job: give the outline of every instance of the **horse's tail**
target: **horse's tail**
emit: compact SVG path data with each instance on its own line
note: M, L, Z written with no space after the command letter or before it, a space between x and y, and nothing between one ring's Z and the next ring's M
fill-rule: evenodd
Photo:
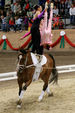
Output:
M53 60L53 64L52 75L51 80L50 78L49 83L53 82L53 80L55 84L56 83L58 82L58 73L56 68L55 61L54 57L50 54L49 55L52 59Z

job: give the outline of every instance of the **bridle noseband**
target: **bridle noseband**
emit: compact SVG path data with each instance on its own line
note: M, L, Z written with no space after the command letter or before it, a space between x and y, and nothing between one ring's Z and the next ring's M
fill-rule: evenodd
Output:
M21 74L22 73L24 69L29 68L35 65L33 64L27 66L28 56L26 56L24 64L22 65L19 64L18 66L18 70Z
M19 71L21 74L26 67L27 61L27 59L28 59L26 55L26 57L23 65L18 64L20 65L18 65L19 69ZM19 61L19 63L20 63L20 62Z

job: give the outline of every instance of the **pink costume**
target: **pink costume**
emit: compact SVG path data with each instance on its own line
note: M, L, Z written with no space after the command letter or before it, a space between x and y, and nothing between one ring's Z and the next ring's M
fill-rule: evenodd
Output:
M47 24L47 10L44 15L44 20L41 21L40 27L41 41L40 45L49 44L49 45L52 44L52 39L51 28L52 20L53 12L51 8L49 21L48 23L48 27Z

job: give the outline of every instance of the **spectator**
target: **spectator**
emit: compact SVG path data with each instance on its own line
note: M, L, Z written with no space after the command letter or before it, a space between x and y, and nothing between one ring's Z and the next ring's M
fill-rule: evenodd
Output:
M75 22L75 8L73 4L72 3L70 10L69 9L70 19L70 24L74 24Z
M62 16L63 17L65 13L65 4L64 0L62 0L60 3L60 16Z
M23 16L23 12L21 6L19 9L19 12L17 12L17 15L22 16Z
M64 23L62 19L60 19L59 22L59 29L63 29L64 27Z
M16 16L15 19L15 27L16 25L15 29L16 28L21 32L22 31L21 24L22 26L22 21L21 17Z
M32 25L32 21L33 15L32 9L28 9L30 10L27 12L28 19L29 21L28 25L29 24L28 30L29 32Z
M54 0L54 6L56 6L59 10L60 6L60 2L58 0Z
M27 15L25 15L24 22L25 30L28 30L28 19Z
M75 24L75 3L74 5L73 11L74 19L74 26Z
M14 7L14 12L15 14L19 13L21 5L20 7L20 5L17 1Z
M10 17L14 17L15 16L14 11L13 13L11 9L9 10L10 16Z
M1 29L1 25L2 21L1 20L1 16L0 19L0 31Z
M45 4L46 0L39 0L39 3L40 5Z
M7 31L9 31L9 24L10 16L8 15L10 15L8 11L6 14L5 21L6 19L6 23Z
M54 30L57 26L58 28L59 22L59 17L55 14L54 13L53 22L53 28Z
M10 30L12 30L13 27L14 31L16 31L15 25L13 17L11 17L9 21Z
M21 6L22 9L25 3L25 0L20 0L19 2Z
M5 10L0 9L0 16L4 15L5 18L6 14Z
M28 11L30 7L29 2L30 1L26 0L24 5L23 9L27 14L27 10Z
M65 4L66 8L66 14L69 14L69 10L71 6L72 2L71 0L66 0Z
M5 31L7 31L7 27L6 22L4 15L1 16L1 22L2 20L1 25L2 32L3 31L7 32Z
M54 5L53 14L59 15L58 14L58 8L55 6Z
M32 18L33 16L32 9L30 8L28 12L27 10L27 14L28 18Z
M14 11L14 4L11 4L11 9L13 13Z

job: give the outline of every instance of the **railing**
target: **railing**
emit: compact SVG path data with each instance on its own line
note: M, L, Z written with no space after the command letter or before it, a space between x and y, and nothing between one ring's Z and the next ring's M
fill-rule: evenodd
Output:
M7 73L1 73L0 76L0 81L4 81L17 79L16 73L17 74L16 72L9 72Z
M58 73L64 73L71 72L75 72L75 65L65 65L63 66L58 66L56 67L58 71Z
M56 67L58 71L58 73L62 73L75 72L75 65L66 65L62 66L58 66ZM16 73L17 74L16 72L10 72L8 73L1 73L0 76L0 82L3 81L12 80L17 79Z

